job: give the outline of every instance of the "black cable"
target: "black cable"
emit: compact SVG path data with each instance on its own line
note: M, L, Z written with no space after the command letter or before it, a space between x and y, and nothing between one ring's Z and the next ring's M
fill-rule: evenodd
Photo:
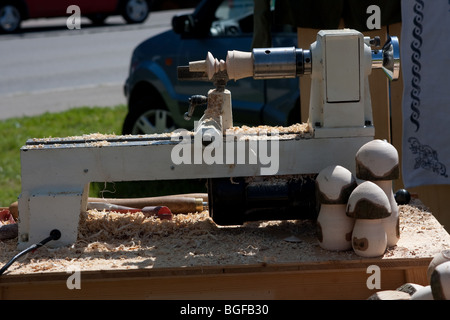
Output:
M31 251L33 251L41 247L51 240L57 240L61 237L61 233L59 230L55 229L50 232L50 236L46 238L38 243L32 245L26 249L22 251L15 256L7 263L0 269L0 276L19 258L25 254Z

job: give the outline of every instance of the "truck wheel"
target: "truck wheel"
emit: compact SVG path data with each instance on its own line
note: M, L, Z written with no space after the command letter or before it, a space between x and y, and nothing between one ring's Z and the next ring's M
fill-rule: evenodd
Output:
M177 128L170 112L162 101L158 99L153 99L149 96L143 96L131 100L129 108L129 112L125 119L122 130L123 134L149 134L171 132Z

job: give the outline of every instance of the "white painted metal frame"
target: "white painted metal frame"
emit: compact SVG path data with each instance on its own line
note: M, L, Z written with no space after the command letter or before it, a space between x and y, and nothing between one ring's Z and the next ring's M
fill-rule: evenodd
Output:
M22 192L19 198L19 247L25 247L46 238L52 229L59 229L62 235L60 240L52 242L53 246L69 245L76 241L80 213L85 210L90 182L136 181L190 179L222 177L259 176L261 168L266 167L258 160L258 164L173 164L171 157L172 149L178 142L155 138L147 141L109 142L102 146L96 146L91 142L84 142L69 144L27 145L21 148L22 182ZM279 141L279 175L317 173L327 165L339 164L354 172L356 151L373 137L362 137L315 139L291 139ZM245 146L247 155L249 146L247 140Z

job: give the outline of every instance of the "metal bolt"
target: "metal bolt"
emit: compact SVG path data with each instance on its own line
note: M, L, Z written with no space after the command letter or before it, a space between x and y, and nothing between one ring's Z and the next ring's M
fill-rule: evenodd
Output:
M372 46L379 47L381 44L381 40L379 36L375 36L374 38L369 40L370 45Z

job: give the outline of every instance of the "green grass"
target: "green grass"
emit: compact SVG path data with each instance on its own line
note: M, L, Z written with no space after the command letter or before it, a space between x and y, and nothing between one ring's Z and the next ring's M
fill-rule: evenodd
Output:
M108 108L98 107L81 107L58 113L46 113L42 115L30 117L13 118L0 121L0 184L0 206L6 207L16 200L21 191L20 149L29 138L65 137L92 133L115 134L121 134L122 124L127 111L126 106L121 105ZM101 183L91 183L90 196L100 196L103 190L104 197L137 197L192 192L205 192L205 181L183 182L160 181L154 182L145 181L139 182Z

